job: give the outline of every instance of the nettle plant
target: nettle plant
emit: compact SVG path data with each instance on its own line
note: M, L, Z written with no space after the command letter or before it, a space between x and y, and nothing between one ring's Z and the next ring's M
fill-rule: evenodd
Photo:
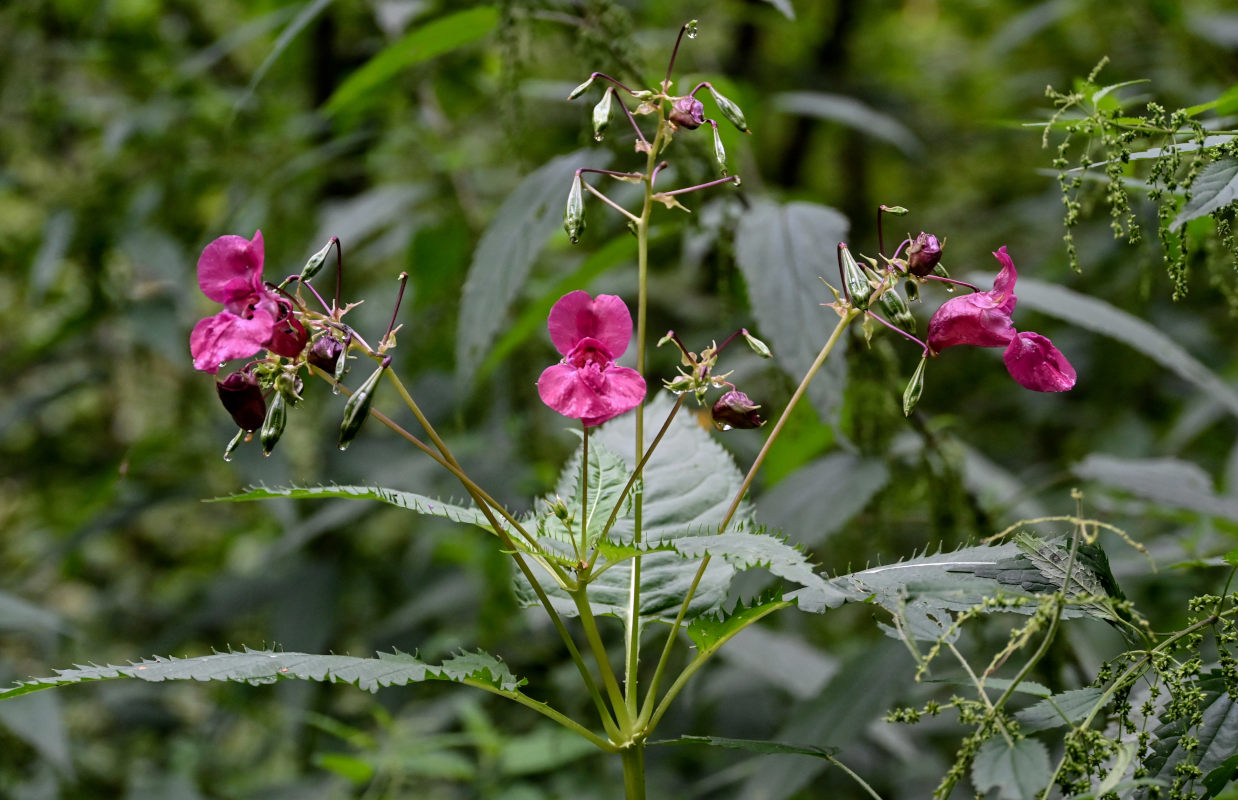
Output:
M952 709L968 732L935 795L945 799L969 770L976 792L1010 798L1168 791L1167 797L1209 796L1230 780L1238 761L1217 738L1232 735L1238 684L1233 595L1195 598L1196 620L1178 633L1156 637L1122 597L1097 539L1102 532L1126 540L1121 530L1076 514L1027 521L977 545L830 576L760 521L748 490L795 408L850 326L859 325L866 338L888 329L922 353L902 399L908 415L924 393L927 360L958 344L1001 349L1009 375L1025 389L1055 393L1073 388L1077 372L1046 336L1014 327L1017 269L1005 246L993 252L1000 268L988 290L948 277L940 239L926 232L907 237L887 256L882 220L909 212L887 205L877 211L878 255L867 259L837 244L837 287L824 276L818 313L836 320L753 459L743 471L715 438L722 431L765 427L760 387L739 388L722 368L728 346L741 340L762 357L771 349L747 330L719 331L722 344L690 345L670 331L656 344L677 347L682 365L675 375L651 375L646 370L649 231L656 207L679 208L683 195L740 182L735 176L668 191L657 186L673 138L710 126L718 168L727 172L722 140L697 95L705 90L722 116L743 132L749 128L739 107L706 82L679 96L672 92L673 51L664 82L638 91L594 72L570 97L604 86L592 116L595 136L605 135L618 107L644 168L626 172L580 166L572 176L563 224L573 242L584 232L586 193L624 217L636 238L635 320L624 298L577 289L562 296L548 314L548 336L562 357L543 371L535 387L546 407L577 422L580 444L552 489L523 512L508 510L470 476L398 375L390 353L396 345L399 298L385 332L371 343L347 321L354 304L326 302L313 285L334 251L337 276L344 262L335 238L311 257L303 270L277 284L263 280L263 235L219 237L205 248L198 263L199 286L224 309L194 326L190 346L195 368L216 376L225 362L244 361L215 383L221 402L239 428L224 457L257 436L265 454L276 447L311 376L347 395L337 444L346 448L372 416L456 478L471 502L463 505L378 485L257 488L227 499L362 498L480 528L515 565L516 595L548 617L576 671L591 715L573 718L496 655L469 650L434 665L401 650L369 657L246 649L188 658L157 658L124 665L78 667L14 685L0 696L8 698L51 687L101 679L210 680L263 684L285 679L343 682L368 690L433 680L462 684L519 703L621 761L625 797L646 797L645 753L651 745L679 742L821 758L845 771L868 796L880 797L871 785L814 742L772 742L693 735L654 739L666 712L713 656L742 630L785 608L816 615L848 603L870 604L888 614L887 632L907 645L922 679L945 657L968 690L890 714L894 721L913 722ZM1098 618L1120 628L1136 646L1118 656L1086 687L1055 693L1028 680L1067 618ZM1025 617L987 664L973 666L957 644L964 625L999 612ZM779 581L746 602L728 596L735 573L758 567ZM642 190L639 210L628 209L588 181L592 176L634 184ZM380 411L378 395L404 403L424 431L419 436ZM932 292L943 296L920 340L909 305ZM1206 669L1199 650L1209 630L1219 643L1217 667ZM708 407L717 432L704 429L683 408L689 401ZM1040 735L1063 732L1056 764ZM1064 524L1071 533L1047 538L1036 531ZM674 47L695 32L690 22ZM632 350L632 366L618 364Z

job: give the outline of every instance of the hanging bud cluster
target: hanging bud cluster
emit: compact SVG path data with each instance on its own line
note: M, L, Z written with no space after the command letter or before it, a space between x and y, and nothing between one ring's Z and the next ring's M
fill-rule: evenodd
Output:
M681 365L675 378L664 381L665 387L674 394L693 394L700 405L704 405L706 395L710 390L720 388L726 390L711 407L711 421L720 430L758 428L766 423L757 413L761 406L752 402L746 394L738 390L728 379L731 373L715 374L718 357L722 350L738 337L742 337L754 352L765 359L773 356L768 346L745 329L741 329L730 336L721 345L713 344L698 354L689 351L672 330L658 342L658 346L670 342L675 344L681 352Z
M652 189L658 173L667 163L654 164L655 160L669 144L677 130L693 131L709 123L713 137L713 155L722 179L668 192L654 192L652 198L672 208L686 209L675 199L678 195L724 183L739 184L739 178L728 174L727 155L718 123L707 116L706 107L697 95L706 89L722 116L742 132L749 133L746 118L738 105L720 92L710 82L702 82L685 95L673 95L671 78L678 49L684 37L696 38L696 23L695 19L682 28L669 61L666 78L656 89L634 90L604 73L594 72L568 95L569 101L581 97L597 81L606 84L602 96L591 112L594 139L601 142L610 131L617 112L627 121L635 136L635 152L646 154L648 162L644 173L623 172L586 168L576 170L564 212L564 227L572 243L577 243L585 227L584 191L604 197L598 189L586 183L582 173L596 173L620 180L646 183ZM648 137L636 120L642 116L654 116L657 129ZM630 109L621 93L634 102L636 107ZM637 215L628 214L629 220L636 221Z

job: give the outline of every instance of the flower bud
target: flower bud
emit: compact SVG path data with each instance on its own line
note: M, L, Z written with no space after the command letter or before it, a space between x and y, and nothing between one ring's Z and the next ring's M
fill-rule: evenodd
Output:
M583 191L583 179L578 173L574 178L564 212L564 228L573 244L577 243L585 227Z
M303 281L307 281L315 277L321 270L331 249L338 244L338 240L333 236L329 242L319 251L310 257L300 273L299 277Z
M927 358L923 356L903 393L903 407L904 415L908 417L918 403L924 387L924 375Z
M758 428L764 425L765 421L756 413L760 406L755 404L743 392L732 390L723 394L712 408L712 417L715 427L721 430Z
M910 273L919 277L923 277L933 272L941 258L941 246L937 238L931 234L921 232L909 246L907 250L907 265Z
M569 519L570 515L569 511L561 498L557 497L551 506L551 510L555 517L560 520L565 521Z
M574 100L585 92L592 84L594 80L594 76L591 77L573 89L567 99L570 100Z
M339 434L338 445L340 450L345 450L358 433L369 414L376 388L389 363L386 359L349 398L346 404Z
M705 122L704 109L702 103L690 94L675 99L668 117L671 122L680 127L692 130L697 128Z
M254 431L261 426L266 415L266 403L255 375L245 371L238 371L230 374L216 384L217 392L223 405L238 426L245 431Z
M309 363L323 370L329 374L335 377L344 354L344 346L341 341L328 334L319 336L312 344L307 357Z
M290 358L294 358L301 353L308 341L308 334L302 323L293 317L289 316L274 327L271 338L266 345L267 349L278 355Z
M268 456L279 440L285 428L287 419L287 403L283 394L277 391L273 395L260 431L260 440L262 444L264 456Z
M708 89L713 99L718 106L723 115L742 132L746 133L750 132L744 115L741 109L732 101L717 91L712 85L708 85Z
M896 216L903 216L908 214L909 210L901 206L889 206L881 205L880 209L882 212Z
M842 261L843 273L843 279L853 307L860 310L868 309L869 300L873 291L873 287L864 271L850 253L849 249L843 243L840 247L840 257Z
M713 123L713 133L714 155L721 174L724 178L728 173L726 159L726 154L717 125Z
M593 109L592 118L594 130L594 137L596 141L602 141L606 130L608 129L610 122L612 106L613 90L608 88L603 94L602 98Z
M883 309L893 324L909 333L915 333L916 321L909 309L906 302L899 292L897 286L892 286L881 294L880 299Z

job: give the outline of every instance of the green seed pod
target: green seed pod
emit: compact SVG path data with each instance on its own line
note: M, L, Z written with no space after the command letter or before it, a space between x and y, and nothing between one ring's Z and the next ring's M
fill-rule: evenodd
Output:
M235 451L249 433L242 428L237 433L229 443L226 448L223 455L223 460L227 462L231 461Z
M321 270L331 249L337 245L338 240L333 237L324 247L310 258L301 271L299 276L302 281L307 281L315 277Z
M904 290L908 300L914 302L919 300L919 285L913 280L909 279L904 282Z
M284 431L287 420L287 402L281 392L277 391L272 394L265 419L260 431L260 440L262 444L264 456L269 456Z
M574 100L585 92L592 84L594 80L594 76L592 76L572 90L567 99L570 100Z
M358 433L369 414L376 388L389 363L385 360L349 398L345 407L343 419L340 430L338 444L340 450L345 450Z
M771 358L773 354L768 346L762 341L753 336L745 329L742 329L741 334L751 349L758 355L763 358Z
M840 245L840 253L843 269L843 279L850 297L851 305L855 308L861 310L867 309L873 291L873 287L864 271L850 253L846 245Z
M908 214L909 210L904 207L898 206L887 206L883 205L879 208L882 212L896 216L903 216Z
M712 124L713 130L714 155L720 171L720 174L724 177L728 175L725 149L722 142L718 128L716 124Z
M927 358L923 357L920 361L909 382L903 394L903 408L905 416L909 416L912 411L918 403L924 389L924 375Z
M608 88L604 93L602 98L593 109L592 118L594 130L594 138L598 141L602 141L610 123L614 90Z
M909 309L906 302L899 292L897 286L892 286L883 293L880 298L883 309L892 323L901 328L908 333L915 333L916 322Z
M707 88L715 102L725 117L741 131L746 133L750 132L744 115L741 109L732 101L720 93L710 84Z
M583 195L583 178L578 174L574 178L564 212L564 228L573 244L577 243L581 234L585 228L584 204Z

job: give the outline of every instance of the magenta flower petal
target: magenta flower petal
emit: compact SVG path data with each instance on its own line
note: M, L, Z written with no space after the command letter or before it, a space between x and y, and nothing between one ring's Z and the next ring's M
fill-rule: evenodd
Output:
M537 384L540 398L548 407L569 418L577 419L610 418L611 406L601 391L604 387L601 370L595 370L593 376L566 363L549 366L540 376Z
M227 306L261 291L264 251L262 234L260 230L255 233L252 241L236 235L226 235L216 239L205 248L198 262L198 282L203 292L208 298ZM235 313L240 313L240 308L229 308Z
M1076 371L1063 355L1048 338L1034 332L1020 332L1010 342L1004 354L1003 359L1010 374L1018 383L1026 388L1043 392L1057 392L1070 390L1076 383Z
M1016 334L1009 313L1002 310L987 291L950 299L935 312L928 325L927 343L935 353L956 345L969 345L983 347L1006 346Z
M1002 265L1002 269L995 278L993 290L988 293L999 309L1009 316L1013 311L1018 298L1014 295L1014 287L1017 280L1017 271L1011 258L1007 253L1006 247L1002 246L992 254Z
M263 349L270 338L275 321L265 312L257 310L249 320L226 311L200 321L195 325L190 338L191 352L195 369L215 374L222 363L235 358L248 358Z
M548 326L552 341L560 353L566 356L584 338L597 339L613 358L620 358L626 350L631 338L632 328L632 318L622 299L613 295L600 295L593 299L586 291L576 290L565 295L556 302L549 315Z
M582 418L583 424L587 427L599 425L634 408L644 400L647 389L644 379L635 369L619 366L613 366L603 371L605 398L610 407L606 413Z

